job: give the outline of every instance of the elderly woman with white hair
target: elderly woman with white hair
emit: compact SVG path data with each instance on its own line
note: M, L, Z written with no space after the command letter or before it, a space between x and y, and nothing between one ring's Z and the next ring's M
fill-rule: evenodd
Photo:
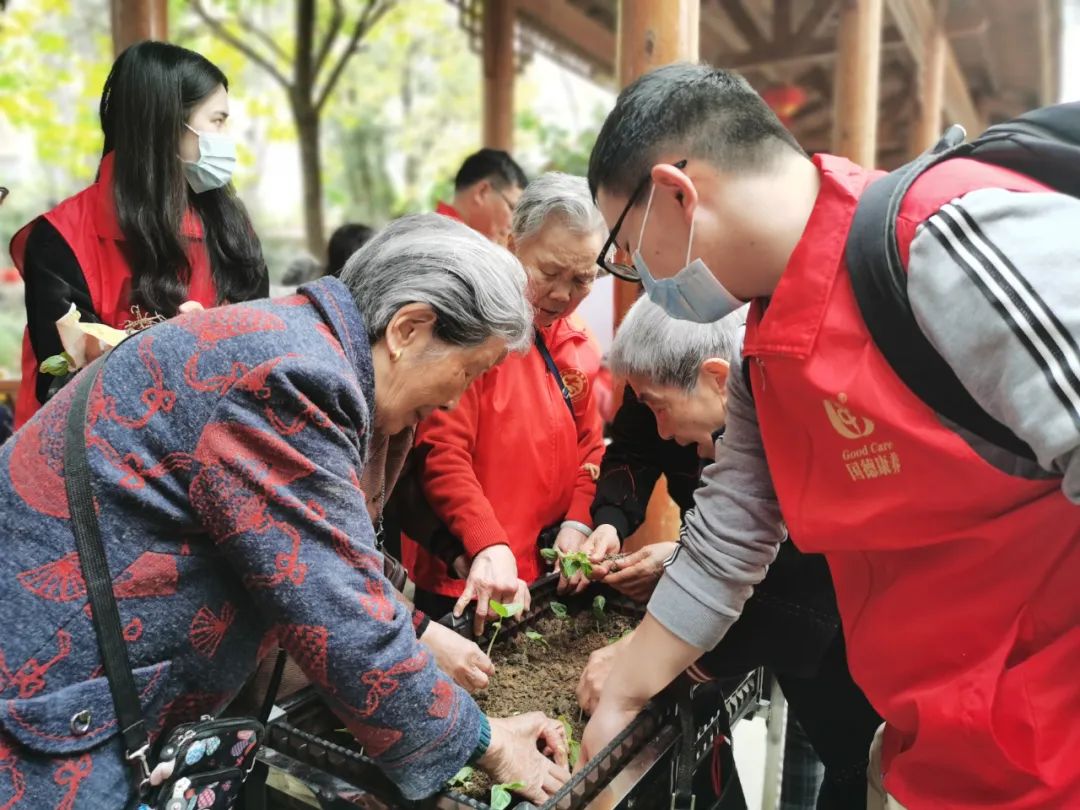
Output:
M525 267L535 330L533 345L523 354L512 356L471 385L454 412L436 412L418 428L415 453L424 460L418 473L424 497L455 547L449 552L434 553L428 538L403 537L403 559L417 587L416 604L432 616L462 611L470 601L476 600L475 628L479 633L488 614L490 600L529 603L528 585L544 571L536 540L546 529L555 535L555 546L566 552L591 549L589 508L595 491L595 477L603 450L602 427L585 367L588 336L567 320L590 290L597 272L595 261L607 231L583 178L552 172L531 181L515 208L510 247ZM455 572L454 558L463 569Z
M880 720L849 674L840 621L828 568L822 555L801 553L786 541L764 579L746 603L741 616L717 647L704 655L688 673L695 679L733 677L764 665L777 676L795 720L788 728L803 730L813 750L800 758L791 744L785 756L783 801L795 807L841 808L863 806L869 745ZM669 492L684 513L693 507L703 464L724 451L722 438L727 416L727 383L732 364L739 362L746 308L706 325L674 319L645 297L633 305L616 334L608 359L614 373L628 381L626 394L612 426L611 443L604 458L592 512L597 528L593 536L626 538L643 521L645 507L661 472L667 478ZM678 545L674 540L650 545L598 565L594 575L637 601L648 601ZM582 709L594 712L616 656L629 645L630 636L593 654L577 688ZM825 768L815 779L819 757Z
M0 534L7 539L0 567L0 596L10 617L0 650L0 805L21 807L134 807L139 778L128 727L121 731L91 619L65 488L65 423L85 400L85 456L128 659L151 746L179 724L219 710L234 696L269 646L280 643L380 767L411 800L432 794L469 761L488 771L496 782L521 782L521 794L539 804L568 778L561 725L538 714L490 721L466 692L441 673L417 638L413 611L392 596L361 490L372 432L394 435L436 410L453 408L471 382L532 338L524 274L516 258L459 223L427 214L399 220L382 231L350 260L341 280L322 278L289 297L184 314L132 337L84 371L0 449Z

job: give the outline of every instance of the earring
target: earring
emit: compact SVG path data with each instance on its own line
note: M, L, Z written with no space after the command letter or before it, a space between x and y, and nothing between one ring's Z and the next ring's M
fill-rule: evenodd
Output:
M392 361L396 362L400 360L401 356L401 350L394 350L391 354Z

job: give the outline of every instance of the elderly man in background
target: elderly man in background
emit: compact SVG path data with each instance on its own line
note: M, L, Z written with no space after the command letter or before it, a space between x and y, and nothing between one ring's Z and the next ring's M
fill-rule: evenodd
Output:
M484 148L466 158L456 176L454 183L454 196L451 204L439 202L436 213L461 221L498 244L506 246L510 235L512 218L519 199L528 183L525 173L506 151Z
M456 546L448 553L434 554L428 538L405 536L402 556L417 585L417 605L433 616L453 610L458 614L475 599L477 632L487 617L489 600L529 603L528 585L543 572L537 546L538 536L547 529L556 535L555 545L566 553L587 547L591 529L589 509L595 490L595 477L603 450L601 426L588 377L582 369L588 338L567 320L589 291L597 273L595 258L607 231L583 178L552 172L531 182L516 207L510 245L528 274L528 296L534 311L535 340L527 353L511 357L469 387L455 412L437 412L418 428L416 452L424 460L418 474L426 501ZM451 561L460 553L464 564L458 573Z
M450 219L424 214L390 224L350 260L341 280L322 278L292 296L184 314L131 338L83 372L0 449L0 535L8 539L0 566L0 599L19 621L4 635L3 672L35 671L40 679L31 685L9 678L0 681L0 765L18 777L18 797L0 792L0 802L14 807L128 807L136 795L91 622L65 495L63 429L77 391L88 390L87 459L113 584L147 728L155 735L228 704L274 640L287 651L377 764L411 800L431 795L467 762L474 762L499 782L520 782L522 796L542 803L568 779L562 726L538 714L489 720L465 691L441 674L417 638L414 614L392 596L361 489L373 431L392 436L436 410L454 408L471 382L531 339L524 273L512 255ZM88 727L73 734L72 716L84 713Z

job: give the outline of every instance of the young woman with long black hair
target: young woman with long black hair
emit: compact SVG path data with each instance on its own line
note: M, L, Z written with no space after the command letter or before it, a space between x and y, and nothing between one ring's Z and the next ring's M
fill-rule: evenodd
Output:
M47 398L52 378L38 372L40 361L63 351L55 323L74 303L86 321L123 328L135 315L172 317L189 301L205 307L266 296L268 289L267 271L259 243L246 212L230 185L236 146L227 133L228 81L222 71L198 53L162 42L144 42L126 49L116 60L104 86L99 109L105 144L96 182L21 229L12 240L11 253L24 278L27 321L22 363L22 383L16 409L16 426L28 420Z

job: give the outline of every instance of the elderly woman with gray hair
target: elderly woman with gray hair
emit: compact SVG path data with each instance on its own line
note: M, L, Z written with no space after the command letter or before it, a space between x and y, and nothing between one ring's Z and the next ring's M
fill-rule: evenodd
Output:
M530 182L515 208L510 246L526 269L535 330L533 345L525 353L511 357L473 383L454 412L436 412L418 428L416 455L424 460L418 473L424 496L453 546L449 552L434 553L429 538L403 537L403 559L417 585L416 604L434 617L452 609L459 615L470 601L476 600L475 629L479 633L488 613L489 600L529 603L528 585L544 571L536 542L546 529L562 551L592 550L589 510L602 451L602 429L585 366L588 336L567 321L590 289L597 272L595 261L607 231L583 178L552 172Z
M538 714L490 721L463 690L441 673L417 638L413 612L392 596L361 490L372 432L394 435L434 412L453 408L473 380L532 339L522 266L509 253L458 223L433 215L402 219L387 227L350 260L341 280L322 278L289 297L185 314L135 335L83 372L0 449L0 534L7 539L0 570L0 596L11 618L0 646L0 802L7 807L131 807L138 779L125 761L124 745L90 614L65 493L64 427L81 379L93 373L86 413L86 455L121 625L145 722L153 738L228 703L275 641L295 660L371 757L413 799L432 794L469 761L503 782L520 782L522 795L541 803L568 778L561 725Z

